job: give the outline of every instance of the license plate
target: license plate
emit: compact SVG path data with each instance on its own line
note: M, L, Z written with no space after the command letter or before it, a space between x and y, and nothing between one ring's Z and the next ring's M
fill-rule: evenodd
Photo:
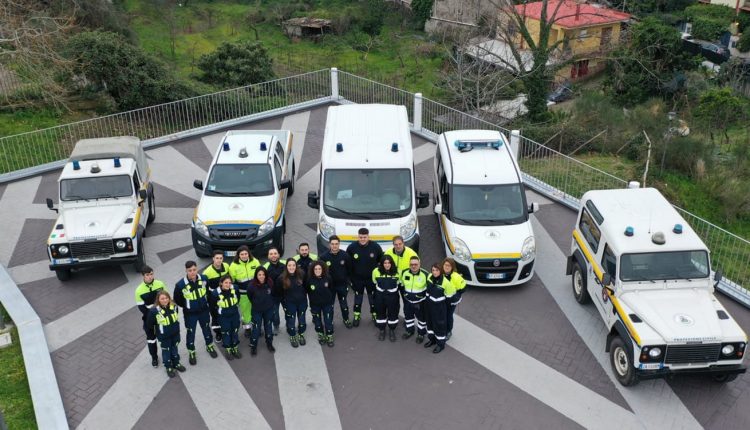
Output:
M53 264L57 265L60 264L68 264L73 262L73 259L71 258L66 258L64 259L53 259Z
M505 273L491 273L487 274L487 279L505 279L506 275Z
M224 253L225 257L234 257L236 255L236 251L225 251Z
M650 363L644 364L646 363L641 363L639 367L644 370L657 370L661 368L662 364L660 363Z

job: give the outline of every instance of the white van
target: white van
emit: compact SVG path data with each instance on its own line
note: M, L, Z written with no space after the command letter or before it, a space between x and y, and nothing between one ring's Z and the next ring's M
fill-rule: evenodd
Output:
M286 199L294 190L295 165L292 150L292 132L283 130L260 131L228 131L222 140L211 165L205 183L201 180L194 181L194 187L203 192L192 222L192 242L197 255L201 257L210 257L214 250L223 250L226 257L234 256L239 245L247 245L255 255L265 256L270 247L276 247L283 255L284 245Z
M319 209L317 243L319 253L328 249L329 238L336 234L341 240L343 250L350 243L357 240L357 231L363 227L369 228L371 240L376 241L385 249L392 247L392 238L397 235L403 236L407 246L417 250L419 246L419 230L417 218L417 208L427 207L429 203L429 194L415 192L415 177L411 137L406 108L402 106L374 104L366 105L353 104L329 107L321 159L320 189L308 193L308 207Z
M438 217L446 254L455 259L460 272L470 286L497 287L516 285L528 281L533 275L535 256L535 240L528 213L538 210L538 203L527 204L524 185L522 181L519 168L506 139L500 132L489 130L458 130L444 133L438 139L434 164L434 210Z

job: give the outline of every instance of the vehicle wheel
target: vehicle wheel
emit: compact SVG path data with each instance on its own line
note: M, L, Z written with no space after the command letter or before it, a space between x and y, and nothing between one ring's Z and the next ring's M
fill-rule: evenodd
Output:
M296 172L296 167L293 161L292 167L292 171L291 184L289 189L288 190L288 197L293 195L295 190Z
M578 263L574 263L571 280L572 280L572 287L574 296L576 300L579 304L585 304L591 301L590 295L587 290L587 281L583 273L585 273Z
M138 240L137 254L137 258L134 264L135 270L140 273L146 265L146 259L144 250L143 241L142 237L139 237Z
M155 198L153 192L153 190L151 190L151 194L148 201L149 213L147 220L147 224L150 224L155 220L156 214Z
M622 339L618 336L613 338L610 343L610 364L617 380L624 386L632 386L638 383L638 380L636 370L633 365L632 358L629 353L627 348Z
M56 275L59 280L64 282L69 280L71 277L71 269L56 269L55 271Z
M199 250L194 248L196 253L196 256L199 258L208 258L212 257L211 255L200 252Z
M712 376L713 381L719 383L727 383L735 380L738 376L738 374L723 374L721 375L716 375Z

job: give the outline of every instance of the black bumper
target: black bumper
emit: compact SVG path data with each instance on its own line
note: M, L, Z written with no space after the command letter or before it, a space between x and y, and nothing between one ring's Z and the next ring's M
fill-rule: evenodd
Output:
M67 270L71 269L95 267L108 266L127 264L132 264L136 262L138 258L137 254L132 256L120 257L114 257L109 259L97 260L88 260L69 263L57 264L49 263L49 269L53 271L56 270Z
M329 250L329 245L328 241L323 238L321 234L318 233L316 237L316 243L318 255L322 255L324 253ZM405 246L406 246L412 249L419 254L420 234L416 234L411 238L405 241ZM346 248L345 246L342 246L342 250Z
M191 233L193 246L197 253L205 255L211 256L216 249L223 251L236 251L240 246L245 245L249 247L251 252L254 256L265 256L270 248L274 246L274 240L280 238L276 236L283 234L283 226L277 226L269 233L259 238L255 238L250 240L219 240L207 238L199 234L191 226Z
M638 378L642 380L655 379L678 375L689 374L702 374L712 376L717 376L739 374L746 373L746 367L742 365L714 365L705 368L687 369L680 369L674 370L666 367L658 370L644 370L638 369L637 372Z

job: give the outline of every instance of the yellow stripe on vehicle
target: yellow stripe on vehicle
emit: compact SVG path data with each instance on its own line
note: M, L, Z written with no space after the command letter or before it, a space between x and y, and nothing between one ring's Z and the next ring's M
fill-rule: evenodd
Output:
M141 207L137 207L139 208L136 211L136 216L134 217L132 230L131 231L131 237L135 237L139 224L139 222L141 214Z
M445 220L445 215L441 215L440 218L440 225L443 232L443 235L450 250L453 255L455 252L453 245L448 234L446 225Z
M641 345L641 340L633 324L616 297L607 289L607 293L620 318L627 328L632 338L639 345ZM599 266L595 261L587 245L583 240L577 230L573 230L573 237L589 263L592 267L597 279L601 282L603 276L603 272Z
M472 254L472 259L511 259L516 260L521 258L521 253L479 253L477 254Z
M286 190L282 190L282 193L279 194L277 205L274 217L274 224L276 224L279 220L282 212L283 206L284 197L286 197L282 194L286 192Z
M395 234L373 235L369 235L370 240L377 241L392 241L394 237L399 234ZM356 235L338 235L341 241L358 241L358 236Z
M222 220L220 221L208 221L202 222L206 225L211 225L232 224L248 224L259 225L263 224L264 221L260 220Z

